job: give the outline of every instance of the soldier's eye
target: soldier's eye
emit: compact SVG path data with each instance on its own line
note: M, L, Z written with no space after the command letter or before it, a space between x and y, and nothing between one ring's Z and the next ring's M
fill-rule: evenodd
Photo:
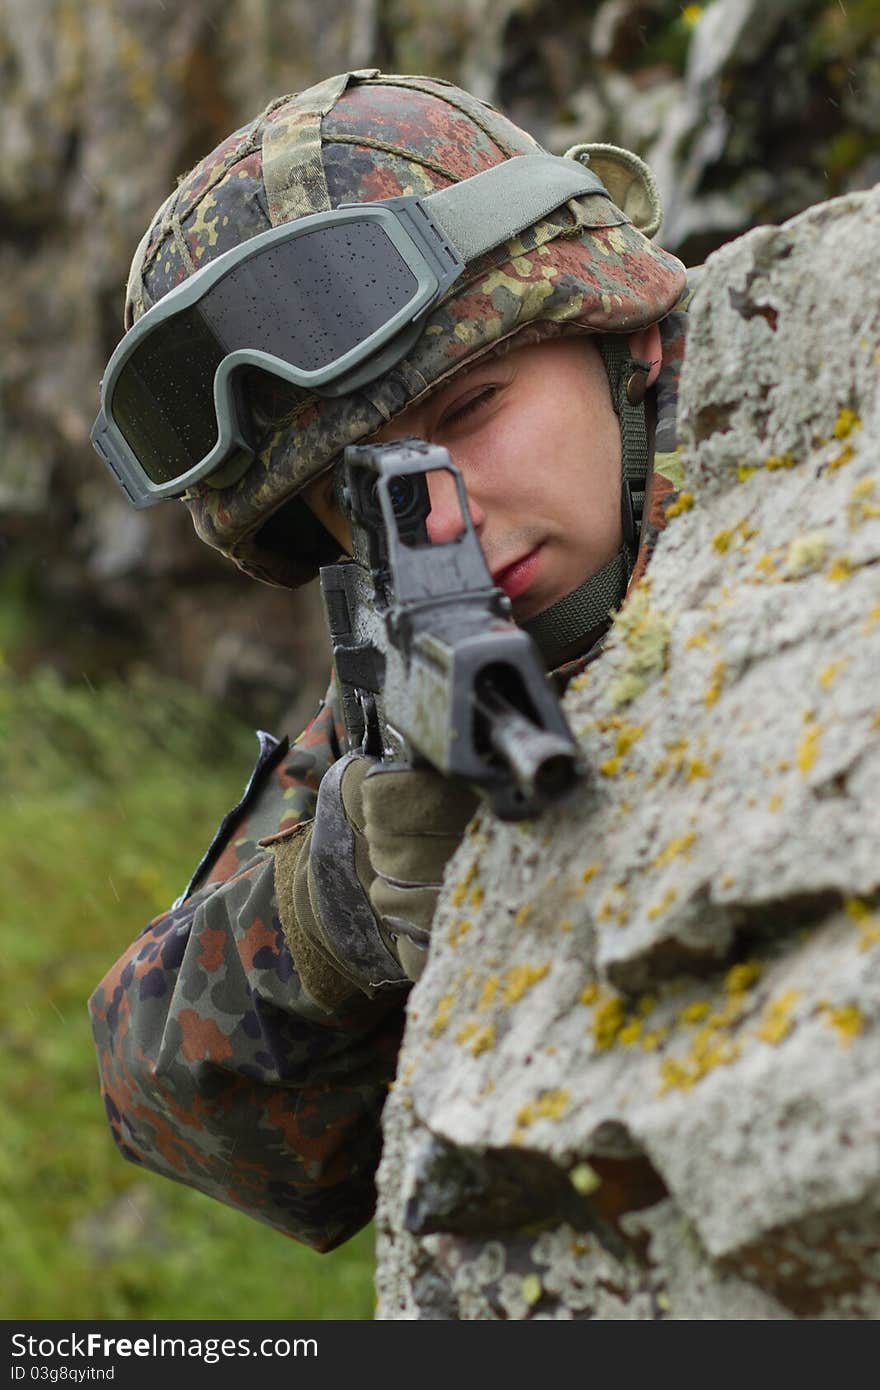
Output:
M490 384L477 389L474 394L459 399L452 403L443 414L440 423L441 427L458 423L476 413L493 399L496 393L497 388Z

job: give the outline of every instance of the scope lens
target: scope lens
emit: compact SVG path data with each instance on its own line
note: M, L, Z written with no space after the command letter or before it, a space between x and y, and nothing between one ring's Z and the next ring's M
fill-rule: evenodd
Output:
M391 504L396 516L401 517L406 515L417 495L416 490L411 479L399 475L390 479L388 485L388 493Z

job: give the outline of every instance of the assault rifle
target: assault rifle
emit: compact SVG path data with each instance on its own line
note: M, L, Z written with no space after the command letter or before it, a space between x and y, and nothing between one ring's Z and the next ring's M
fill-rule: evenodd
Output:
M352 530L353 558L321 568L320 576L349 746L379 758L426 762L451 777L464 779L489 801L498 817L511 821L531 817L570 791L584 772L578 748L546 676L537 646L512 620L510 599L493 584L469 515L462 479L445 449L414 439L384 445L347 447L335 491ZM462 520L462 530L452 541L431 544L426 525L430 502L427 473L445 468L454 479Z

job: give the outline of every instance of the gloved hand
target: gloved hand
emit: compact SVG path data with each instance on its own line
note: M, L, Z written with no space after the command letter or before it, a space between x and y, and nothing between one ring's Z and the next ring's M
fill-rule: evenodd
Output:
M446 865L479 801L473 792L432 769L378 761L359 753L350 753L335 763L321 781L314 823L306 834L276 845L276 892L281 918L301 980L318 1003L331 1011L357 990L371 996L417 979L424 967L432 921Z

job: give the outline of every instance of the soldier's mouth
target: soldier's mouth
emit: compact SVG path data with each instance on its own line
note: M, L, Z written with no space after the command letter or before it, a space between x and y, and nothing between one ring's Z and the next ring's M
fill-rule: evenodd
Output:
M524 594L531 586L535 580L540 566L543 550L543 542L524 555L496 571L492 575L493 581L512 601Z

